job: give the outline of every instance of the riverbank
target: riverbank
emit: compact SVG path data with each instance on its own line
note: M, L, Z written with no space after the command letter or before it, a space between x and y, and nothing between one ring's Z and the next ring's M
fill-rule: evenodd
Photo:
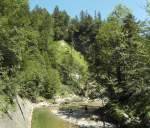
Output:
M0 118L0 128L31 128L32 122L34 115L34 110L38 108L44 109L46 108L47 109L55 116L59 119L65 121L63 122L67 122L64 124L74 124L72 125L77 126L80 128L86 127L87 128L102 128L104 124L103 122L96 113L95 111L100 107L102 106L102 100L91 100L84 98L77 97L75 96L71 97L59 98L55 99L55 102L43 101L44 102L35 103L31 103L29 100L25 99L21 99L18 95L16 100L15 98L16 109L12 111L10 109L7 114ZM105 123L106 128L112 128L115 126L114 125L107 123ZM85 110L85 105L87 108L87 110Z
M70 98L66 98L64 99L60 99L56 101L58 103L54 104L46 102L42 102L38 104L35 104L34 107L35 108L39 107L48 108L51 112L52 113L60 119L61 119L67 122L75 125L81 128L103 128L105 124L105 128L114 128L116 127L112 124L105 122L103 122L95 112L98 108L102 106L102 101L100 100L96 100L92 101L87 99L79 99L78 97L78 100L74 98L74 100L73 100ZM85 106L86 106L88 110L85 110Z

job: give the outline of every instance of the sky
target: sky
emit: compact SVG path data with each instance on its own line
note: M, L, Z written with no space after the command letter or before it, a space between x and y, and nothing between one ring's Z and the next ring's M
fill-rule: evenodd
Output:
M147 14L144 8L146 4L146 0L29 0L30 9L32 10L36 5L41 6L39 7L46 8L51 14L57 4L61 10L66 10L69 15L73 17L77 15L79 15L81 10L87 10L89 14L93 15L94 16L95 11L100 12L101 14L102 19L106 19L107 17L112 11L115 7L117 5L121 3L125 5L131 9L133 13L136 18L136 19L143 20L147 18Z

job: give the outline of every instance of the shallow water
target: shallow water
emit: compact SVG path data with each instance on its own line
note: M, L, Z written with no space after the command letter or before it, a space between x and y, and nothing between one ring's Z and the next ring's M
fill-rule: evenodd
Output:
M80 128L59 118L55 115L51 113L51 111L47 108L36 108L33 113L32 122L32 128Z

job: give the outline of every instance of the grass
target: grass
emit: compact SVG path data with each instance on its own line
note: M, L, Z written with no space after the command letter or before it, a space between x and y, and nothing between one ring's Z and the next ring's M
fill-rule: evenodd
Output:
M36 108L33 113L32 122L32 128L78 128L76 127L71 124L60 119L53 114L52 114L48 108Z

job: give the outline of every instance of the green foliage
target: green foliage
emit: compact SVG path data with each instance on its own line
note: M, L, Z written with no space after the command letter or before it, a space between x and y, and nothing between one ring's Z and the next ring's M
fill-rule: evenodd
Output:
M37 39L38 41L38 46L39 50L43 51L42 50L46 51L48 46L48 43L51 39L52 41L53 33L53 21L52 17L48 12L46 9L41 9L43 8L36 7L33 11L32 9L31 16L31 24L34 30L37 31L37 32L39 36Z
M129 112L129 113L133 113L132 117L138 117L143 120L141 115L145 114L144 108L149 104L148 97L150 93L147 87L149 84L148 79L149 79L148 75L149 69L149 56L148 52L145 47L146 46L145 41L143 41L139 31L139 26L132 15L128 14L120 24L116 18L109 20L103 24L97 36L98 44L96 44L101 46L98 52L97 52L99 64L96 68L99 69L96 73L96 77L101 85L107 88L107 95L111 100L111 102L116 104L114 111L119 104L119 111L125 110ZM122 127L126 122L118 121ZM137 124L133 124L131 121L132 127L136 127ZM143 127L147 127L143 123ZM126 105L127 110L124 108ZM142 113L140 110L143 108ZM118 115L117 112L114 116Z
M70 35L69 37L69 41L71 41L73 46L75 47L75 49L79 51L85 56L86 60L91 61L92 61L91 58L92 50L93 46L96 42L96 35L98 31L101 24L101 20L99 15L101 14L97 13L99 14L95 14L95 18L94 19L91 15L84 11L81 11L80 16L80 18L77 17L73 19L72 20L69 27L69 31Z
M150 66L150 46L149 21L141 22L143 23L137 22L129 9L123 5L118 5L110 15L107 20L103 21L101 19L100 13L96 13L94 18L85 11L81 11L80 17L70 18L65 11L60 11L58 7L55 8L52 15L45 9L37 7L30 12L28 5L28 0L0 0L0 81L0 101L4 107L0 106L0 109L6 111L9 105L13 103L13 98L17 95L31 99L32 101L36 101L37 97L52 98L56 95L64 93L63 89L79 94L84 95L89 88L92 99L93 98L98 97L102 98L106 96L109 98L108 109L111 114L116 121L119 127L140 127L149 128L150 108L149 110L150 102L150 91L149 87L150 83L150 74L149 70ZM125 117L127 112L131 120L128 123ZM147 11L149 15L149 0L147 6ZM64 40L68 41L68 45L65 41L57 41L59 40ZM95 85L91 85L92 82Z
M67 37L68 32L67 31L69 23L70 16L69 18L69 15L65 12L67 11L60 11L58 7L59 6L56 6L52 15L52 16L54 20L54 40L63 40L64 38L64 41Z
M109 14L108 20L113 20L113 19L117 20L121 25L122 23L124 18L130 14L132 14L132 11L127 7L124 5L120 4L116 6L110 15Z
M62 41L58 41L60 42L54 42L50 43L48 51L49 57L51 61L53 67L58 70L61 76L61 80L63 84L68 85L72 85L72 87L76 90L78 88L84 88L86 80L87 80L88 72L88 65L84 59L84 58L80 53L75 51L73 47L69 46L66 42Z
M74 87L79 89L84 87L84 84L87 78L88 67L82 55L76 51L64 42L53 42L53 37L54 35L54 40L63 39L68 36L64 33L64 29L66 29L69 22L69 17L65 11L61 12L56 8L53 15L50 15L47 10L37 7L33 10L29 12L28 1L26 0L20 1L0 1L1 3L0 7L1 11L0 20L0 30L1 28L0 37L0 77L1 82L0 95L6 97L11 101L8 104L13 102L13 97L18 94L23 97L28 98L35 102L37 97L42 96L48 99L52 98L56 95L60 94L61 86L63 84L71 85L70 90ZM80 76L80 78L76 78L76 75Z
M146 10L148 13L150 17L150 1L148 0L147 1Z
M35 99L40 95L46 98L52 98L59 90L60 84L60 80L59 75L57 71L51 67L50 63L47 63L50 61L45 59L47 58L45 57L47 54L48 53L41 54L39 50L37 48L37 50L33 52L32 50L31 54L32 52L32 57L30 54L30 50L28 54L26 52L26 56L24 56L24 60L22 70L23 70L22 75L21 83L20 84L21 86L20 91L20 95L27 97L33 100L37 100Z
M0 7L1 11L0 20L0 30L1 28L0 37L0 79L1 83L0 88L0 95L9 99L8 104L13 102L14 96L18 94L24 97L26 97L34 101L39 95L43 96L47 98L52 98L59 90L61 84L59 74L57 70L53 69L50 63L50 59L46 60L46 58L48 43L52 38L52 20L50 14L46 10L38 8L30 12L28 6L28 1L26 0L20 2L16 1L10 1L4 0L6 1L1 1Z

